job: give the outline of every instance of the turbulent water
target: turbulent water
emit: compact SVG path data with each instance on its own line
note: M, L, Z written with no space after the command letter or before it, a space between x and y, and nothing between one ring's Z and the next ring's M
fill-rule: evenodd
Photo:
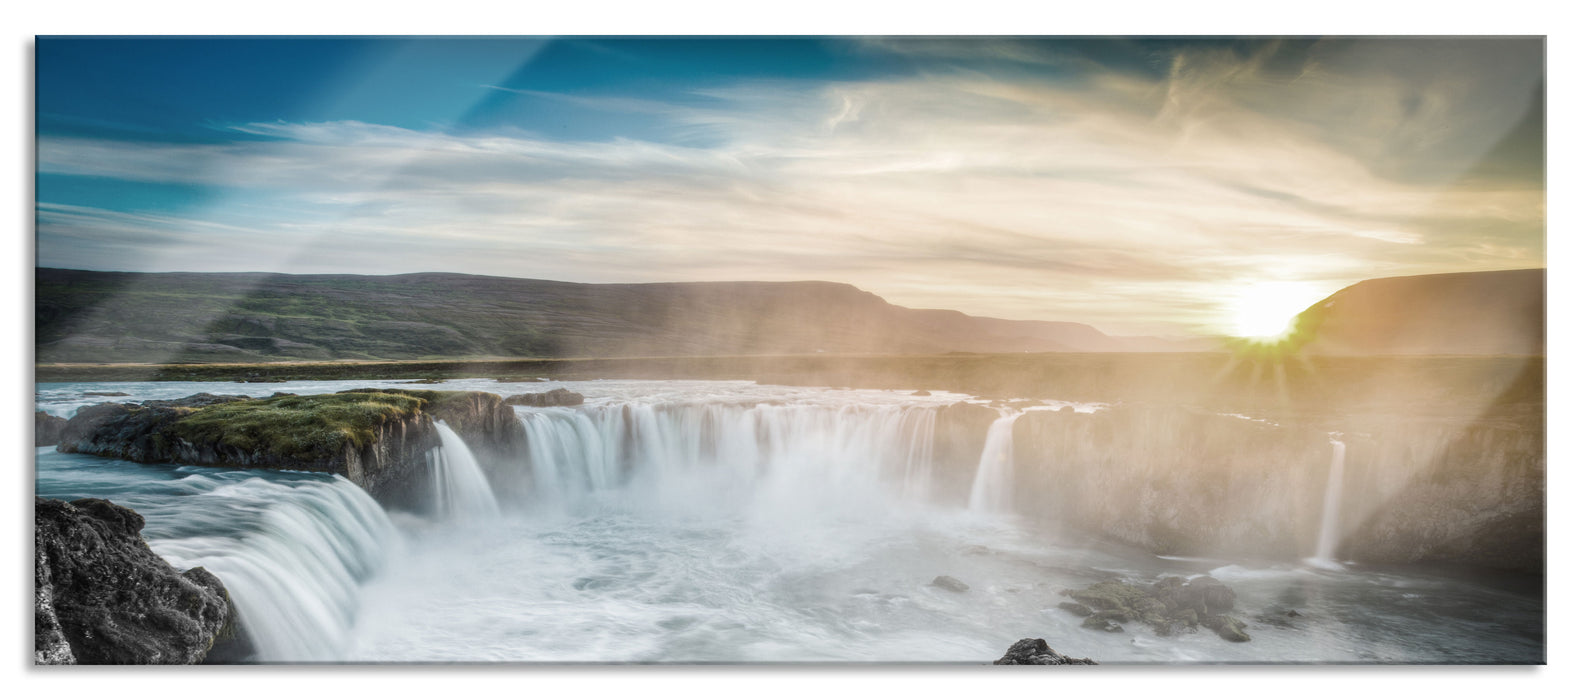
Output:
M1543 660L1543 602L1533 593L1455 577L1284 562L1168 558L1039 528L1009 512L1015 476L1010 411L989 429L983 454L954 482L932 452L938 409L968 396L760 386L744 382L551 382L519 384L463 379L428 388L481 390L506 394L565 387L590 397L583 407L517 408L531 448L516 464L484 470L449 428L430 464L444 485L436 516L387 513L345 479L312 474L144 465L39 449L37 492L48 497L104 497L142 512L150 545L178 567L205 566L226 582L264 661L524 661L573 662L931 661L984 663L1021 637L1045 637L1057 651L1110 663L1254 661L1298 662L1533 663ZM1165 640L1138 626L1120 635L1081 629L1079 619L1057 608L1063 590L1117 577L1140 580L1211 573L1237 590L1237 610L1255 641L1233 645L1206 631ZM38 408L60 415L107 399L84 392L127 392L129 401L210 393L314 393L398 382L356 381L258 385L186 383L40 384ZM929 585L944 574L970 585L964 593Z

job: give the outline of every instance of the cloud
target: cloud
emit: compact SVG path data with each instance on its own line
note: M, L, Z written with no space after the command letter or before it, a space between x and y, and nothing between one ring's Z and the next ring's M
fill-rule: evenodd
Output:
M1451 65L1472 88L1440 73L1413 83L1388 70L1373 78L1336 58L1339 48L1319 44L1290 57L1279 52L1180 51L1163 78L1113 72L1062 82L958 72L881 80L824 83L756 81L702 92L682 106L613 98L604 107L660 119L674 140L557 141L522 132L440 133L357 122L243 124L232 128L248 138L220 144L133 142L61 136L40 137L40 172L235 188L268 199L247 219L224 203L191 218L41 207L40 255L54 264L110 259L147 269L236 269L264 261L283 271L391 272L441 270L596 282L710 279L831 279L855 284L900 304L1008 317L1084 321L1115 333L1224 330L1217 305L1230 285L1282 278L1338 285L1389 274L1542 265L1543 189L1521 179L1460 181L1448 171L1476 166L1478 144L1498 142L1505 109L1467 105L1468 96L1495 95L1464 61ZM271 245L275 254L237 259Z

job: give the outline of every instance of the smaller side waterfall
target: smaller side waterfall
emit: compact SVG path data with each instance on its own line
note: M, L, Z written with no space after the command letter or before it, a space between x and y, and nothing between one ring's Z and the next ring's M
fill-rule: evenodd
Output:
M256 528L239 537L207 535L149 541L152 549L178 568L204 567L224 581L260 661L296 663L334 661L346 650L349 631L359 611L360 585L377 571L399 539L394 526L377 503L361 489L340 476L329 482L277 483L255 477L193 497L206 512L262 513Z
M1014 479L1013 429L1016 419L1023 413L1018 411L1005 413L990 425L972 486L968 506L971 511L989 513L1002 513L1011 511L1011 498Z
M434 423L441 437L441 446L429 453L429 463L434 476L436 512L447 520L485 521L498 518L500 514L499 506L487 479L472 453L461 438L441 420Z
M1333 434L1330 439L1332 447L1332 455L1320 525L1319 535L1313 557L1307 560L1309 564L1325 568L1339 568L1339 564L1334 559L1339 545L1340 531L1339 513L1343 491L1346 445Z

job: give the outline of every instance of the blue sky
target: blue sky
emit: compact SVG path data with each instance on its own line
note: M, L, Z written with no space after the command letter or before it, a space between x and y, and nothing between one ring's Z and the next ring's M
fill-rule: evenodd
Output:
M1115 333L1219 333L1249 290L1289 289L1296 309L1360 278L1544 265L1543 44L1537 39L691 39L683 38L127 39L42 37L37 41L38 265L87 269L392 273L435 270L592 282L827 279L855 284L899 304L1005 317L1083 321Z

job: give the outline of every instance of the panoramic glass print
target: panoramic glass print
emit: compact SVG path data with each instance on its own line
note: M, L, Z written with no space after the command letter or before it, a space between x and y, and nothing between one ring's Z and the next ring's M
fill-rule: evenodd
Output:
M474 662L1184 664L1213 662L1535 664L1545 663L1545 70L1543 38L39 38L36 43L35 664Z

